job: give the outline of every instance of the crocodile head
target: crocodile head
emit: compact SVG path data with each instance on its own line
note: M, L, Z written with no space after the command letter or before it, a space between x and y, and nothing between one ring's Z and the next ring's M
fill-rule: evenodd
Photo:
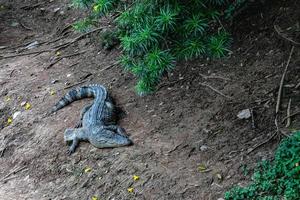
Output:
M109 130L103 130L103 129L97 133L94 132L94 133L89 136L89 139L88 139L91 144L98 148L109 148L125 146L132 145L132 141L126 136Z

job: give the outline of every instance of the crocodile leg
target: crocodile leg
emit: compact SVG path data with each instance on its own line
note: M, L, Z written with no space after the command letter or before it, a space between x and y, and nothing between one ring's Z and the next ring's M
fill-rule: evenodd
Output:
M92 104L90 105L86 105L81 111L80 116L80 120L76 123L75 128L79 128L82 127L82 121L85 113L91 108Z
M64 138L65 142L70 143L72 143L71 144L67 152L68 156L69 155L73 153L74 153L80 141L85 140L87 140L87 136L85 130L86 129L81 128L77 129L66 129L65 133L64 134Z
M114 131L115 132L126 137L128 137L127 133L126 133L125 129L117 125L111 125L103 127L108 130Z

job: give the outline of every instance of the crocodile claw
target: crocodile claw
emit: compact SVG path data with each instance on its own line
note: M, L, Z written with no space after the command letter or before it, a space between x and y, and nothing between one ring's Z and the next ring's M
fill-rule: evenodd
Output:
M66 154L67 152L67 156L68 154L69 156L75 152L75 148L72 148L72 146L67 150Z

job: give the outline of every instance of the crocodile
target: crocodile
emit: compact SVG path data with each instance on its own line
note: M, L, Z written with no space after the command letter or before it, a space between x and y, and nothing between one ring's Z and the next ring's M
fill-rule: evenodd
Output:
M124 129L116 124L116 108L112 100L105 87L98 84L83 86L71 90L60 99L55 105L49 113L53 113L59 110L68 105L74 101L79 100L84 98L93 97L95 101L90 105L86 105L82 110L80 116L80 120L74 128L67 128L64 133L64 139L66 143L70 145L70 146L67 152L70 156L76 149L80 141L87 141L97 148L108 148L125 146L133 144L132 142L128 137Z

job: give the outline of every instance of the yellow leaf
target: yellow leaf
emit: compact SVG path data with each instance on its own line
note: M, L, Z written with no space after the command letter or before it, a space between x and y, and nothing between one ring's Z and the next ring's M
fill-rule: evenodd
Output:
M87 173L92 171L92 168L88 167L85 167L84 172Z
M100 199L96 196L94 196L90 199L94 200L98 200Z
M10 125L13 121L12 117L9 117L7 120L7 125Z
M131 187L126 190L130 193L133 193L134 192L134 188Z
M135 175L134 174L133 179L135 181L137 181L141 178L139 176Z
M200 164L198 167L198 169L200 172L204 172L207 168L204 164Z
M55 95L56 92L54 90L50 90L50 95Z
M58 50L56 53L56 56L60 56L61 54L60 50L59 52Z
M25 107L25 110L29 110L31 108L31 104L27 102L24 107Z

